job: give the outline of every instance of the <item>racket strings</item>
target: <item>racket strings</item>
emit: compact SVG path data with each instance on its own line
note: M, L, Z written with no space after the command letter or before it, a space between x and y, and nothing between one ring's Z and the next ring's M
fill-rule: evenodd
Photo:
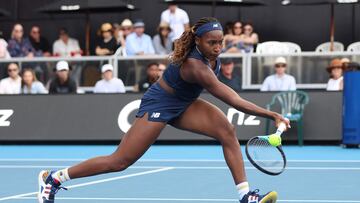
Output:
M252 139L248 144L248 151L251 158L257 165L266 170L275 173L279 173L284 169L285 165L283 157L281 153L277 148L273 146L265 139Z

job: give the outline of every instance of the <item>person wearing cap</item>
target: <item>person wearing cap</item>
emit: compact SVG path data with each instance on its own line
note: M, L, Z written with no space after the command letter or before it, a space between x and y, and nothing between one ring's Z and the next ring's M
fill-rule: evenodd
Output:
M125 93L125 87L123 82L121 79L114 77L113 76L113 66L110 64L104 64L101 69L103 79L96 82L94 89L94 93Z
M49 93L52 94L61 94L76 93L77 91L77 86L75 81L69 77L69 64L65 61L58 61L55 68L56 72L56 76L55 78L51 80L49 87Z
M131 20L129 19L124 19L121 24L117 26L114 32L114 35L117 41L117 44L121 46L121 47L125 47L126 45L125 41L127 36L133 32L133 24Z
M189 17L186 11L178 7L176 3L170 2L168 8L169 9L167 9L161 13L161 18L160 22L165 22L169 24L172 30L171 36L171 40L174 42L177 39L182 35L184 31L189 30L190 26L189 25Z
M283 57L277 57L275 61L275 65L274 66L275 70L275 74L268 76L264 81L260 90L263 91L292 91L296 90L296 82L294 77L285 73L286 72L287 62L285 58Z
M102 24L100 29L101 33L101 37L99 37L95 44L95 54L99 56L109 55L113 55L119 47L116 40L113 36L113 28L111 24L109 23L105 23L103 24Z
M338 91L343 90L343 73L345 66L342 60L337 58L336 58L331 61L329 66L326 69L330 76L330 78L327 84L327 86L326 90L329 91Z
M168 23L164 22L161 22L158 28L158 34L153 37L153 43L156 55L157 54L162 55L166 55L171 53L173 44L169 36L171 29Z
M55 56L66 57L77 56L81 56L82 52L82 51L80 48L78 40L75 39L70 37L66 28L61 28L59 31L59 39L54 42L53 45L53 55Z
M144 33L145 29L145 25L143 21L142 20L138 20L133 24L134 30L135 31L127 36L126 41L126 52L128 56L141 55L155 54L155 51L153 46L152 41L150 36Z
M220 72L218 76L218 79L225 84L237 92L241 91L241 80L239 76L240 75L235 74L233 70L234 70L234 63L231 58L226 58L222 60Z

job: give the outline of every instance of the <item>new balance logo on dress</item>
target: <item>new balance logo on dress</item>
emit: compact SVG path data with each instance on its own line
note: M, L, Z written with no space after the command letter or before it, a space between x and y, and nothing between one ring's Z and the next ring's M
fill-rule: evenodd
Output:
M160 117L160 113L156 112L154 112L151 114L151 118L159 118Z

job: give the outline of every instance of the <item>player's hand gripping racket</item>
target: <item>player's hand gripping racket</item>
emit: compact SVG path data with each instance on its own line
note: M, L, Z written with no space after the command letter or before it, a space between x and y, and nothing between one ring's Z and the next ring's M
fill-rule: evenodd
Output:
M285 169L286 165L286 158L285 154L282 149L281 140L281 135L286 128L286 124L281 122L275 134L264 136L257 136L250 139L247 143L245 151L248 158L251 163L259 170L269 175L278 175L282 173Z

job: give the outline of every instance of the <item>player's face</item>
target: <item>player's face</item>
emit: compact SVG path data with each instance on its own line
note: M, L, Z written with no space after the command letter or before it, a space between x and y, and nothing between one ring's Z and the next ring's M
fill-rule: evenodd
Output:
M198 46L200 50L208 59L213 60L217 58L220 54L222 49L223 37L223 32L219 30L216 30L205 33L202 37L198 38L197 36L196 41L196 43Z

